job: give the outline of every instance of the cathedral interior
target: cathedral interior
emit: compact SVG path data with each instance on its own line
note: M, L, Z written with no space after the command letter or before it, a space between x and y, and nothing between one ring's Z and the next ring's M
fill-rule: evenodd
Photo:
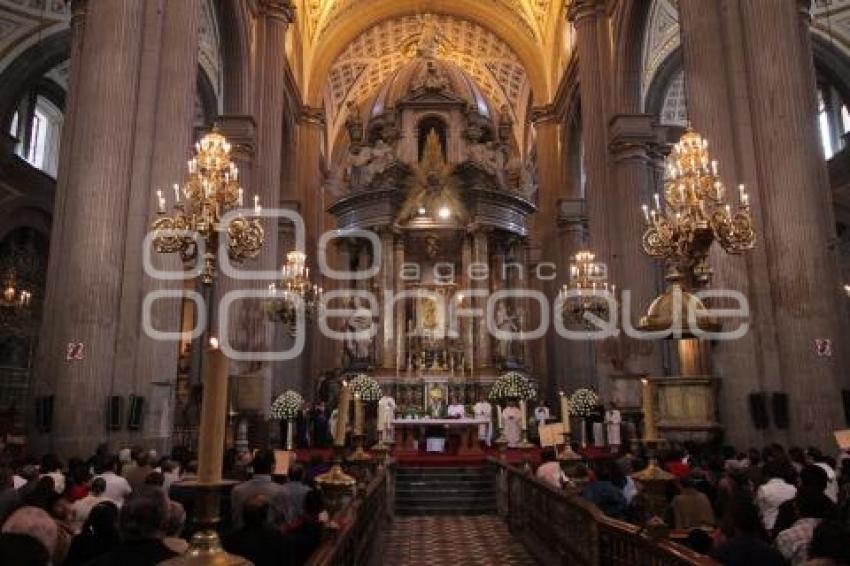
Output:
M771 442L834 447L834 431L850 427L850 358L847 351L850 285L850 1L701 0L0 0L0 394L0 429L6 442L23 442L36 453L88 454L99 444L197 447L210 336L227 345L227 444L280 442L280 431L267 420L273 399L291 389L310 403L334 402L347 375L366 373L403 408L423 410L435 397L473 405L504 372L517 371L535 381L540 402L557 408L559 394L589 387L641 429L644 418L643 381L654 386L658 433L671 441L761 446ZM612 321L617 330L604 335L591 319Z

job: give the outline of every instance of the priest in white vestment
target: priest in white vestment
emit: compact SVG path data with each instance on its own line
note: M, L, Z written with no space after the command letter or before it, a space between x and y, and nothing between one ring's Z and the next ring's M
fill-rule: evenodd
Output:
M608 443L613 453L618 452L621 444L621 426L622 420L620 411L617 408L616 404L612 402L610 407L605 414L605 420Z
M393 397L384 394L378 402L377 428L382 435L382 439L386 442L393 440L392 420L393 420L397 406Z
M508 443L511 447L519 445L521 441L521 425L522 415L520 410L514 403L502 410L504 436Z
M479 425L479 440L484 441L488 447L491 445L493 428L492 423L492 405L484 399L475 404L473 408L474 416L477 420L487 420L487 423Z

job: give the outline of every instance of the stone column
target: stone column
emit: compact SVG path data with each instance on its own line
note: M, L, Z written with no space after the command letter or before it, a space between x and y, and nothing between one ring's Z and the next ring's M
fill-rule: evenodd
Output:
M394 341L396 345L396 356L395 361L397 370L401 370L406 364L408 353L406 307L407 300L403 301L399 301L395 304L394 311L395 334ZM402 293L405 289L405 284L402 278L401 272L401 268L405 260L404 247L404 243L401 237L397 237L394 242L393 252L393 269L391 273L393 284L393 288L396 293Z
M474 339L476 322L468 317L463 317L460 322L462 335L464 342L464 363L470 368L475 366L475 360L474 356L475 348L475 343ZM463 239L461 254L461 260L463 272L464 290L471 290L475 288L475 282L469 278L470 266L473 262L472 239L471 235L465 235ZM464 306L467 308L475 307L477 303L470 298L464 299Z
M381 242L381 266L379 290L381 294L376 294L381 309L384 305L383 297L386 290L395 293L399 291L396 287L395 280L395 236L391 230L386 230L380 234ZM382 325L379 330L381 358L381 367L386 368L398 367L398 359L396 353L396 341L395 330L396 324L395 315L391 318L382 317Z
M610 147L613 163L614 199L619 205L616 209L616 214L611 220L618 226L618 238L612 244L613 248L612 259L609 263L609 282L617 286L619 297L628 290L630 302L627 306L621 299L620 306L624 309L628 306L629 312L620 312L620 319L628 318L634 329L654 298L663 290L660 285L659 264L643 252L642 239L646 227L640 205L651 203L654 191L654 173L649 152L658 135L653 126L654 116L643 114L639 115L618 115L611 120ZM620 339L620 344L628 344L627 348L621 349L623 368L613 368L618 373L662 375L662 368L659 344L654 342L634 340L623 334ZM635 405L639 398L639 392L635 384L633 394Z
M608 45L609 34L603 1L597 0L575 0L570 6L568 16L576 31L581 107L582 141L584 153L584 168L586 176L586 188L585 192L592 250L601 261L609 261L611 236L609 232L608 195L609 186L607 133L608 129L607 96L606 85L609 81L605 73L608 66L602 46Z
M91 453L97 443L106 437L104 413L108 396L113 390L115 352L121 293L121 274L125 260L124 235L131 178L140 64L146 3L134 0L91 3L86 20L85 42L81 50L74 46L72 66L77 68L76 103L72 129L63 139L73 146L73 156L56 194L63 194L62 207L55 210L45 308L51 317L50 323L43 326L37 359L34 390L37 395L51 394L55 396L52 437L33 435L33 448L36 452L55 451L65 455ZM65 361L66 344L73 341L84 343L85 360Z
M840 389L847 384L845 348L837 347L833 358L817 358L814 347L814 339L831 339L836 344L843 344L840 317L844 315L836 258L830 248L834 239L834 220L830 211L830 193L816 124L815 87L811 45L802 33L797 0L752 0L741 4L743 45L750 82L752 122L761 187L761 212L765 219L765 241L770 279L775 286L774 307L778 329L779 361L789 399L792 442L827 446L834 442L832 431L843 426Z
M294 17L292 5L286 0L263 0L258 4L259 10L257 33L257 72L255 76L255 114L257 118L257 150L252 179L254 183L249 192L259 195L264 208L284 208L281 189L286 70L285 46L287 29ZM279 220L275 218L263 219L265 243L258 257L244 268L251 270L277 271L285 259L278 247ZM281 344L275 338L281 326L268 322L261 302L242 303L238 308L245 309L250 306L253 315L251 332L254 336L251 347L259 351L271 351ZM265 411L278 391L273 391L273 374L286 363L277 362L263 362L244 369L249 372L241 378L240 387L244 387L249 381L253 382L250 387L262 392L259 396L266 406L260 408ZM273 281L259 280L249 282L246 286L258 290L266 289Z
M481 309L482 316L475 321L476 330L475 337L475 371L478 372L483 368L491 366L490 343L492 338L487 327L487 297L481 297L474 300L477 308ZM488 230L478 228L472 236L472 261L477 264L480 272L482 266L490 266L489 242L490 234ZM473 288L482 289L489 292L490 288L489 276L486 280L473 281ZM491 272L490 277L494 276Z
M712 354L714 371L724 381L720 391L721 420L731 443L749 445L761 445L768 441L789 441L781 432L772 430L766 435L752 426L747 405L747 394L756 391L781 391L784 387L779 364L777 336L781 331L774 316L772 282L767 265L765 217L759 204L767 187L760 178L755 153L755 140L749 99L751 84L742 49L743 35L738 2L707 3L696 0L681 0L679 9L689 115L694 128L710 141L709 150L713 159L719 160L719 171L730 198L734 198L736 185L745 182L750 192L757 239L757 248L740 256L730 256L715 245L709 261L715 273L712 288L740 291L749 299L751 331L739 340L714 343Z
M177 376L179 342L155 340L143 327L141 314L145 298L152 292L165 290L176 292L182 289L182 282L161 280L145 273L142 259L144 239L157 212L155 191L160 189L170 206L174 201L173 184L184 182L193 138L193 122L196 94L198 35L201 5L199 0L170 0L159 6L154 1L146 4L145 48L142 56L130 199L128 205L119 332L114 372L123 382L115 384L114 394L142 396L145 400L144 430L137 434L131 433L133 440L162 451L170 449L174 384ZM172 297L151 303L150 314L151 325L157 330L173 332L179 329L182 298ZM154 254L153 263L160 269L179 272L183 269L177 255Z

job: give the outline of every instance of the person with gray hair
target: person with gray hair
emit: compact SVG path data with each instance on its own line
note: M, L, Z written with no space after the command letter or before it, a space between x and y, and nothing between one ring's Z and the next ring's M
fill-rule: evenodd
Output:
M2 527L2 534L18 534L30 536L40 542L52 557L55 553L57 548L58 534L58 526L52 517L43 509L26 505L11 514Z

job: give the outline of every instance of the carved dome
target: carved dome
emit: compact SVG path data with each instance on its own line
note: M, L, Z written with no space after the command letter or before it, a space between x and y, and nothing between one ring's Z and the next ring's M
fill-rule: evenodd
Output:
M412 59L392 74L379 90L372 104L370 116L375 117L382 114L389 108L395 107L399 102L430 93L436 95L440 94L458 99L464 102L485 118L492 119L494 115L490 103L472 78L459 66L451 62L434 57L420 55Z

